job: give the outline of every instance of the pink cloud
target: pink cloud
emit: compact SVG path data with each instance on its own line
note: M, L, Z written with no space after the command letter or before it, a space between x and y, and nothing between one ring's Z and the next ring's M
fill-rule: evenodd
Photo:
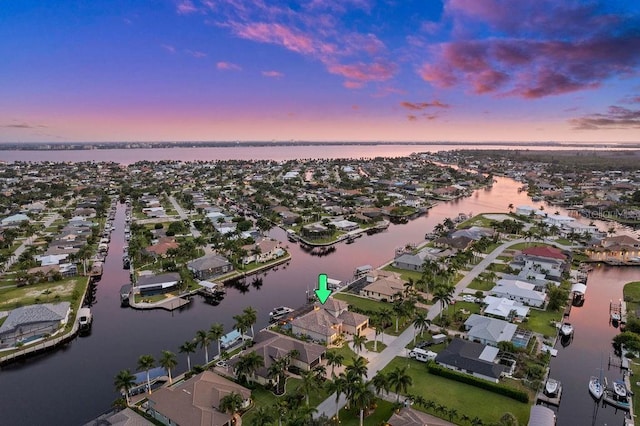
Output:
M634 110L618 106L609 106L607 113L599 113L587 115L569 120L574 129L583 130L614 129L640 129L640 110Z
M448 108L451 106L448 104L446 104L438 100L431 102L424 102L414 103L406 101L401 102L400 105L405 108L411 110L423 110L429 108Z
M246 24L236 24L232 25L234 31L239 37L259 42L277 44L295 52L309 54L314 52L314 48L312 39L300 32L277 23L250 23Z
M182 0L177 3L176 9L177 7L177 12L184 15L193 13L197 11L197 8L196 8L191 0Z
M389 62L379 61L367 64L361 62L353 64L336 64L328 66L328 71L333 74L344 76L349 81L363 83L374 81L385 81L393 77L397 70L397 66Z
M266 77L275 78L280 78L284 76L284 74L280 72L272 70L270 71L262 71L262 75Z
M342 83L344 87L350 89L359 89L363 87L364 87L365 83L363 82L350 81L346 81Z
M217 62L216 67L218 70L231 71L240 71L243 69L238 65L230 62L221 61Z

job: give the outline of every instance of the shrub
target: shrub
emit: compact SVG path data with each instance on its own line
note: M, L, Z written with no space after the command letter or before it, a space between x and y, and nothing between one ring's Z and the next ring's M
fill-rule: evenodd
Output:
M461 373L439 366L434 363L429 363L427 367L430 373L436 375L481 388L510 398L520 402L527 403L529 402L529 395L524 391L487 381L467 374Z

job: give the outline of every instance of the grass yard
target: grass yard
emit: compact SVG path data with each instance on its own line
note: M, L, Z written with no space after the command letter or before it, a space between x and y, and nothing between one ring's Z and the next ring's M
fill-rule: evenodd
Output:
M400 274L402 279L406 281L408 281L410 277L415 282L421 279L422 274L421 271L410 271L393 267L392 265L388 265L383 268L383 270L387 271L396 272Z
M627 304L627 312L636 312L640 307L640 281L626 283L623 289L624 300Z
M340 353L343 357L343 365L345 366L353 364L352 360L358 357L353 350L352 351L346 342L345 342L342 347L338 348L334 348L328 349L327 353L328 352ZM326 371L331 371L330 366Z
M365 417L363 422L365 426L378 426L382 424L386 424L386 421L390 418L393 413L394 404L390 402L378 399L376 401L376 410ZM340 412L339 416L340 420L340 425L349 426L359 426L359 411L353 410L346 410L344 407Z
M379 311L384 308L392 309L393 305L387 302L381 302L358 296L342 292L334 293L333 297L337 299L342 300L353 306L363 310L374 311Z
M491 290L495 285L495 283L491 281L482 280L477 278L474 278L467 288L469 289L485 291Z
M377 351L375 352L381 352L386 348L386 344L382 343L380 340L380 336L378 336L377 347ZM366 342L364 346L368 350L373 352L374 350L374 343L376 343L372 340Z
M540 333L546 337L556 336L557 330L551 323L552 320L557 322L561 320L563 315L562 311L553 312L547 311L543 311L536 309L530 309L530 315L527 321L519 324L519 327L539 333Z
M386 374L398 367L405 367L409 362L408 374L413 378L413 385L408 389L408 393L415 395L421 395L426 400L430 400L449 409L456 409L459 416L466 415L472 418L477 417L483 420L484 424L497 423L500 417L506 412L512 412L522 425L527 424L530 408L529 404L521 403L509 398L473 386L430 374L427 370L425 364L417 361L396 357L383 370ZM415 405L412 408L425 410Z
M488 270L498 273L505 273L509 267L509 265L505 264L491 263L488 268Z
M78 298L82 295L86 281L86 277L75 277L56 282L48 282L30 285L22 287L9 287L0 289L0 310L9 310L21 306L30 305L38 303L48 303L66 301L73 302L73 297L75 293Z

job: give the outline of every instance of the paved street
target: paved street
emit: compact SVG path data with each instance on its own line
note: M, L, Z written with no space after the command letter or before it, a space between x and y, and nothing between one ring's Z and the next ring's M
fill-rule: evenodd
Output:
M34 234L23 241L21 245L14 251L12 255L5 263L2 268L2 271L7 271L18 259L23 252L38 238L38 234ZM58 213L56 213L49 216L43 223L44 229L49 227L60 217Z

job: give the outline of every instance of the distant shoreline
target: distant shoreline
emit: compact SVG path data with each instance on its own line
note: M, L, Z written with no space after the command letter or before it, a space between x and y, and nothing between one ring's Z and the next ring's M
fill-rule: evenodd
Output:
M222 141L203 141L201 142L53 142L49 143L43 142L31 142L27 143L13 142L0 142L0 151L49 151L78 150L82 151L91 150L151 149L164 148L219 148L242 147L325 146L357 146L400 145L431 146L435 145L458 146L503 146L512 149L519 149L529 147L564 147L610 149L625 149L640 148L640 142L634 143L609 142L605 143L567 142L492 142L444 142L436 141L432 142L390 141L346 141L342 142L332 141Z

